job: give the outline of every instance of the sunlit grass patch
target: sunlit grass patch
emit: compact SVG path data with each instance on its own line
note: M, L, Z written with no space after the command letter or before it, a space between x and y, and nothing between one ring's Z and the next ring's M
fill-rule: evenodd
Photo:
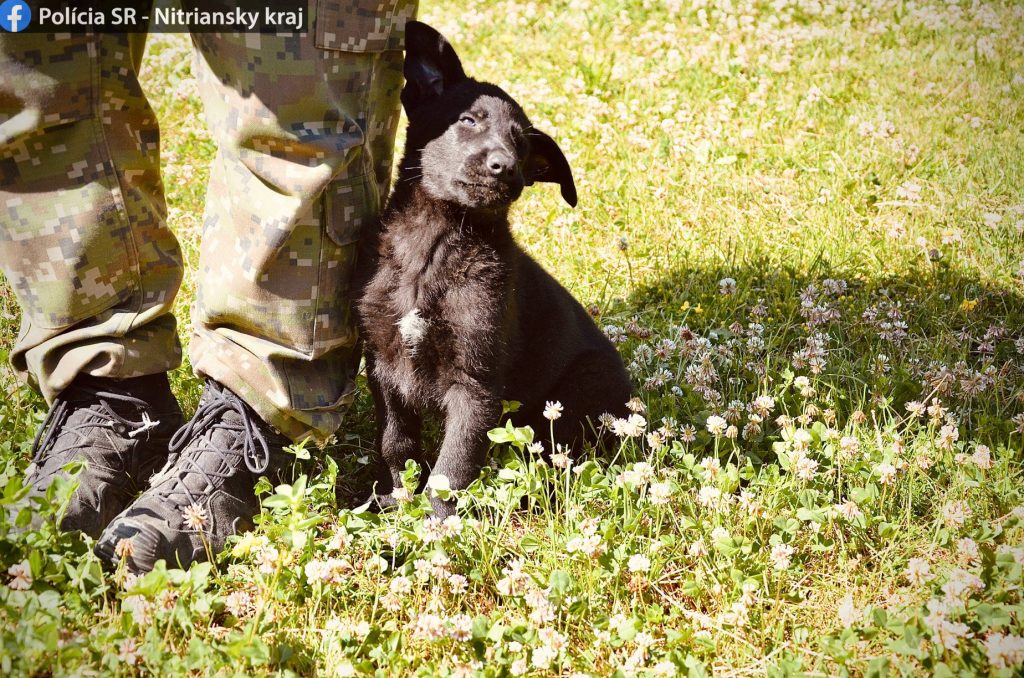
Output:
M623 354L638 390L632 419L606 422L618 443L600 455L543 460L546 431L495 430L491 465L462 497L462 517L441 523L430 516L426 497L407 494L396 510L379 516L350 505L369 483L373 427L369 396L361 391L345 431L288 486L269 488L257 531L239 538L215 564L135 578L102 572L83 538L44 528L19 533L0 515L0 628L4 674L105 672L358 674L667 675L1019 674L1024 657L1020 591L1024 553L1021 464L1024 447L1024 305L1022 301L1024 14L1015 2L501 2L425 3L421 15L455 43L469 73L500 83L567 150L580 191L579 208L567 210L554 189L532 187L512 215L517 239L587 305ZM162 124L168 211L190 267L175 309L187 342L207 170L214 148L201 118L186 38L153 36L143 78ZM9 398L0 413L3 503L14 506L42 403L4 373ZM7 287L0 290L0 335L9 346L17 330L17 308ZM185 367L174 374L175 391L193 407L200 387Z

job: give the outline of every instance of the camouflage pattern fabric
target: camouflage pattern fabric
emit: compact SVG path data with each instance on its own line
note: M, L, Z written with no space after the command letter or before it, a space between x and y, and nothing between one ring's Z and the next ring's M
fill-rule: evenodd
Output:
M181 359L170 308L181 279L181 257L176 240L165 226L165 208L158 161L159 141L156 118L143 96L136 76L145 36L105 35L37 35L0 33L0 264L23 309L21 333L12 353L13 366L51 401L79 372L122 379L173 368Z
M356 335L350 308L351 276L359 231L374 218L388 189L402 82L402 35L405 22L416 14L415 0L311 0L309 34L195 34L196 65L208 123L218 144L208 188L189 356L196 373L214 378L244 398L263 418L293 439L325 437L336 431L352 398ZM170 369L180 364L180 352L170 307L181 280L181 255L168 228L159 176L157 123L137 83L143 36L0 34L0 263L23 308L22 331L11 357L16 370L50 400L79 373L123 378Z

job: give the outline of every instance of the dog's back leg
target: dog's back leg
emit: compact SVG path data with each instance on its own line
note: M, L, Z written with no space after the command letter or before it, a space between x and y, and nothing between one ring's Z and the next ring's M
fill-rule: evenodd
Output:
M627 413L626 403L632 395L632 386L624 369L612 355L612 361L604 352L588 351L576 357L546 396L545 401L557 401L563 405L562 415L551 424L536 413L530 413L536 439L545 442L545 448L549 448L552 428L555 443L563 445L573 457L582 453L584 443L598 444L603 439L597 435L598 420L601 415L607 413L620 417Z

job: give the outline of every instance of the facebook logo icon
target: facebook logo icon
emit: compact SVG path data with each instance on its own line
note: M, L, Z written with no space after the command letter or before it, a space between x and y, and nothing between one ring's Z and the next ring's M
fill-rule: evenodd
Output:
M31 20L32 14L31 10L27 3L23 0L7 0L0 5L0 28L10 32L19 32L28 26Z

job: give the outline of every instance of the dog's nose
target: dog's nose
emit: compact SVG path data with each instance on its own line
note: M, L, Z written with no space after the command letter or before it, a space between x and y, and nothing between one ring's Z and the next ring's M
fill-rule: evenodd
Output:
M491 174L497 178L505 180L509 179L513 176L515 168L515 162L511 155L505 151L501 150L491 151L487 156L486 161L487 168Z

